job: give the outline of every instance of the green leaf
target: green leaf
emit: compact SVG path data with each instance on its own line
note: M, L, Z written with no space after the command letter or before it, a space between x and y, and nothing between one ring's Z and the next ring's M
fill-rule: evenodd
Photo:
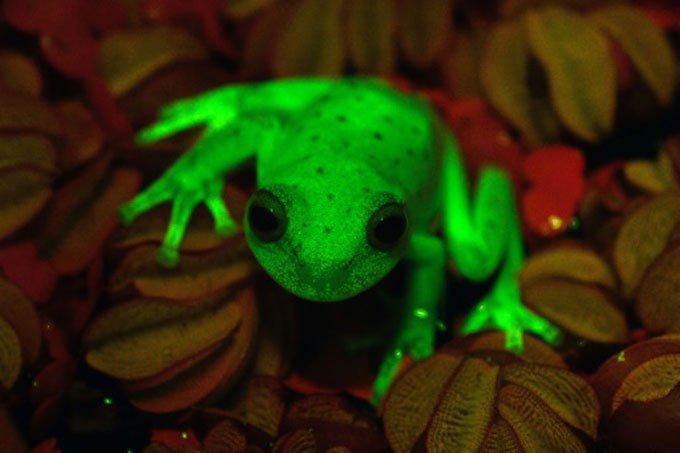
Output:
M343 0L300 0L288 18L287 25L280 35L274 58L274 72L278 77L301 75L336 75L340 73L344 64L344 45L342 37L341 15Z
M668 104L671 100L672 95L677 82L677 67L672 48L661 30L654 25L645 15L633 7L625 5L615 5L597 10L591 16L594 22L614 38L632 61L661 104Z
M494 28L489 35L482 53L480 67L480 76L483 88L491 104L515 126L529 143L533 145L539 145L548 139L556 136L558 132L558 122L549 106L539 110L535 108L541 100L532 97L528 83L528 72L529 56L525 33L521 21L508 21Z
M593 143L611 130L613 123L616 89L615 66L610 54L609 42L602 32L590 20L559 7L550 6L544 8L528 11L525 18L529 47L544 68L549 82L551 100L559 117L568 128L583 139Z

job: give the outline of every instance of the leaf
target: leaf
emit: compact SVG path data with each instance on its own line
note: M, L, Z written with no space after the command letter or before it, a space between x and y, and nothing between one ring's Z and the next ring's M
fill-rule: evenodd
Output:
M652 198L634 211L625 219L614 242L613 255L613 263L621 281L621 290L623 297L631 297L648 267L666 245L668 239L676 223L680 218L680 192L670 192ZM642 243L645 247L639 247Z
M395 6L391 0L351 0L348 6L347 33L349 57L356 68L362 73L386 75L392 72L395 62L395 50L393 42L393 35L395 23Z
M429 419L437 404L443 387L449 380L461 363L460 358L452 355L438 353L412 367L393 384L385 401L383 412L386 435L392 448L398 452L410 452L418 439L428 425Z
M615 354L602 365L592 377L591 381L598 395L605 414L608 418L614 415L614 396L622 394L620 389L630 374L647 363L666 356L677 357L680 353L680 334L661 336L638 342ZM635 379L627 384L626 394L643 386L645 382ZM644 368L644 374L651 368Z
M2 439L3 445L3 449L8 452L18 452L18 453L27 451L27 447L21 435L17 429L12 418L3 404L0 408L0 439ZM34 453L42 453L44 452L37 451ZM51 451L44 453L52 453Z
M597 436L598 415L599 409L595 392L586 382L569 371L525 362L515 362L502 368L502 376L504 380L522 386L537 396L564 421L593 438ZM553 385L545 386L545 382L549 382Z
M18 378L22 365L21 348L19 340L15 331L7 321L0 316L0 389L7 390L11 389Z
M562 356L543 342L530 335L525 333L523 336L523 344L524 348L522 354L517 357L527 361L544 365L548 365L559 368L566 369L568 368ZM484 331L477 334L464 337L466 351L484 353L489 350L494 351L507 351L505 347L506 337L505 332L495 330L491 331Z
M36 248L32 242L23 242L14 244L0 250L0 267L7 279L20 288L23 293L33 301L37 303L43 303L49 300L56 286L58 276L50 264L44 261L39 259Z
M128 396L132 404L142 410L155 413L168 413L183 409L195 404L202 400L209 400L219 397L234 384L244 370L253 348L258 316L252 288L246 287L233 295L232 303L238 305L241 315L241 321L238 327L227 342L222 342L214 352L182 373L178 374L171 373L165 381L162 375L152 377L147 381L153 381L154 385L146 388L144 379L130 382L142 390L128 390ZM125 381L122 386L127 390Z
M62 127L64 143L59 152L59 168L67 170L73 168L95 157L102 147L104 142L103 132L90 110L81 101L64 101L54 106Z
M624 314L615 307L608 295L598 288L588 285L555 278L535 281L522 289L522 298L526 306L572 333L585 339L597 342L625 342L627 337L627 327Z
M533 109L528 77L529 54L522 22L518 21L507 21L493 28L490 33L482 50L479 75L485 94L493 106L516 127L520 130L525 139L532 145L539 145L554 134L550 131L541 127L543 123L536 120L537 111Z
M287 445L309 446L312 440L317 447L317 451L330 451L334 448L344 451L388 451L382 435L377 428L375 420L371 417L361 412L344 397L337 395L312 395L303 397L290 404L282 427L283 432L296 432L304 430L313 434L309 441L303 442L286 442Z
M30 365L35 363L41 348L42 336L41 328L37 313L33 305L19 289L3 278L0 278L0 318L3 318L14 330L19 340L25 363Z
M0 130L5 131L36 132L44 134L51 137L59 135L61 131L57 119L44 102L26 94L1 91L0 96Z
M442 451L450 449L454 451L474 451L478 449L484 440L487 429L493 418L499 368L480 359L472 358L463 362L458 369L456 375L447 384L447 389L442 393L438 404L433 413L427 435L427 450L432 451Z
M602 28L614 38L630 58L659 101L665 105L669 104L677 83L677 65L673 49L661 30L657 27L639 10L629 5L617 4L598 9L592 13L591 17L598 26Z
M517 355L502 350L478 349L465 353L462 348L469 346L467 338L462 341L447 345L433 356L414 364L397 379L388 393L384 405L383 417L385 429L391 447L398 452L420 451L426 446L428 451L558 451L561 445L569 445L569 451L586 451L581 436L574 433L575 429L594 439L599 419L599 408L595 393L585 380L567 370L521 360Z
M24 93L36 98L39 98L42 88L42 78L38 69L32 60L19 53L2 50L0 53L0 86L13 91Z
M587 452L584 446L579 440L561 421L555 414L545 408L542 400L521 386L512 384L504 387L499 394L498 410L500 415L512 428L524 451L552 451Z
M203 440L203 445L206 453L216 453L232 451L237 452L245 451L248 443L244 432L232 420L226 419L213 426L208 432Z
M50 198L52 192L50 187L52 178L49 174L41 170L28 167L15 167L0 171L0 239L7 237L25 225L43 208Z
M163 445L173 450L195 450L201 448L201 443L196 437L192 430L184 431L173 429L153 429L151 431L150 442Z
M286 409L286 394L282 382L276 378L268 376L254 375L247 380L246 389L243 395L227 407L228 411L234 413L245 426L253 426L270 436L274 438L278 436L280 425Z
M200 351L222 340L236 328L241 318L239 306L232 303L213 304L203 308L200 312L186 316L181 309L172 306L172 302L148 300L136 300L134 305L124 305L126 322L119 322L115 336L90 344L86 356L87 363L94 368L114 377L125 379L137 379L151 376L168 368L174 363ZM150 325L136 326L135 316L146 321L158 313L165 319ZM115 316L120 320L121 316L119 311ZM96 333L96 324L90 326ZM108 322L106 318L98 323Z
M593 24L583 17L559 7L550 6L526 12L525 23L529 46L542 65L548 77L551 99L556 112L565 125L581 138L593 143L611 130L613 122L616 88L616 75L607 39Z
M555 235L565 231L571 218L576 210L585 185L583 176L585 164L582 153L578 149L561 145L554 145L535 150L524 159L523 166L525 179L529 186L522 195L521 204L523 219L533 231L545 237Z
M252 256L243 236L240 235L228 241L223 247L208 253L184 256L179 265L171 269L161 266L157 261L157 247L140 247L128 254L120 267L113 276L110 288L115 292L126 292L131 284L139 294L149 297L162 297L174 300L189 300L212 294L236 285L261 269Z
M118 223L118 206L131 198L138 190L141 183L141 175L136 171L124 168L118 168L108 172L110 155L104 155L91 163L80 172L78 176L59 189L52 201L44 228L40 235L39 248L42 257L49 261L60 274L74 274L84 269L91 260L95 258Z
M556 246L531 254L525 262L519 275L520 283L522 287L530 285L532 282L547 278L558 277L585 283L599 285L612 290L617 290L617 284L611 268L598 254L586 247L575 244L565 244Z
M429 65L442 53L447 43L452 25L452 18L453 0L407 0L402 7L401 24L400 31L402 48L407 60L417 66L422 67Z
M227 16L237 19L242 19L269 6L274 0L231 0L223 4L224 11Z
M12 133L14 134L5 135L0 143L0 169L4 170L14 166L28 166L42 170L46 173L54 173L56 166L56 152L52 141L38 134L32 133Z
M298 0L288 16L288 20L280 33L273 58L273 71L279 77L302 75L336 75L341 72L344 64L344 45L342 36L341 13L343 2L340 0Z
M658 155L656 161L639 159L626 161L623 168L623 174L627 182L640 191L650 194L656 194L677 188L679 184L676 174L676 170L679 154L674 138L670 138L664 142Z
M676 244L660 255L648 268L635 295L635 310L643 326L651 332L656 333L680 332L680 310L678 310L678 299L680 288L680 271L677 267L680 263L680 247Z
M680 354L667 354L649 360L636 368L628 374L617 391L614 395L612 403L612 412L615 412L625 400L629 400L643 402L647 402L659 399L668 395L677 385L680 381Z
M482 97L482 88L480 80L482 51L488 34L481 31L475 31L456 30L455 41L441 60L442 72L447 90L456 99L473 98Z
M104 79L107 85L114 94L119 96L127 92L152 73L168 65L181 61L194 61L206 59L206 52L199 42L191 35L179 28L165 27L156 27L131 30L109 35L102 41L98 61L98 71Z

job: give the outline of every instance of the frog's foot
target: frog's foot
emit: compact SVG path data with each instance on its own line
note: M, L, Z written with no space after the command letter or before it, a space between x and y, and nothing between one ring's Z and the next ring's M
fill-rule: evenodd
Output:
M528 331L534 333L551 345L559 344L561 340L561 331L545 319L529 310L522 304L517 295L507 295L503 297L498 293L493 292L475 306L460 330L463 335L475 333L482 330L495 329L503 330L506 334L506 342L505 346L507 350L519 353L523 352L523 332Z
M130 201L120 206L119 214L124 224L130 224L137 216L166 201L172 200L172 208L170 222L164 239L157 256L159 262L168 267L175 266L179 260L179 246L184 235L194 209L201 202L205 203L211 213L215 223L215 231L222 236L228 236L234 233L238 228L236 223L230 215L221 194L223 183L218 177L206 182L200 180L191 173L184 172L170 171L160 178Z
M401 330L383 358L382 362L374 383L371 403L376 406L378 405L389 388L397 374L402 363L403 358L408 355L416 361L424 359L432 355L434 351L434 347L436 324L430 319L413 319Z

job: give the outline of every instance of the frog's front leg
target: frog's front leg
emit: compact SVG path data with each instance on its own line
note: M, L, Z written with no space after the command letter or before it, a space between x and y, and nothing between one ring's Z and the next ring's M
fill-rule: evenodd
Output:
M230 122L221 122L218 118L209 123L197 143L179 159L156 181L129 202L121 206L119 211L124 223L129 224L140 214L165 201L171 201L173 205L170 222L162 245L158 253L158 261L167 266L174 266L179 260L178 250L194 208L200 203L204 203L212 214L217 232L222 235L229 235L237 230L237 224L230 215L222 197L224 176L255 156L264 147L271 146L279 123L272 117L243 117ZM158 138L176 131L171 125L174 120L166 117L140 133L141 137L147 138L151 136Z
M405 304L398 331L382 362L373 387L372 403L377 404L388 389L397 372L404 356L409 354L415 361L429 357L433 352L437 323L438 305L442 299L445 282L445 272L446 256L444 244L440 238L428 233L413 233L404 258L410 267L407 284Z
M518 352L523 350L523 331L530 331L540 336L546 341L553 344L559 341L560 332L546 320L527 309L522 303L517 277L523 261L523 246L520 225L511 180L502 169L492 166L482 167L471 207L463 165L453 138L446 132L443 177L443 231L450 255L462 275L473 280L487 279L501 265L501 269L491 292L472 310L460 332L467 335L485 329L500 329L506 332L506 348Z

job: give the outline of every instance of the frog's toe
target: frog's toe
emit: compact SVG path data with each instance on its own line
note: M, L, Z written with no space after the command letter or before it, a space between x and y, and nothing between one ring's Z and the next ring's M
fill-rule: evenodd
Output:
M519 353L523 353L523 330L517 326L509 327L504 328L506 337L505 349L512 352Z
M205 203L211 213L214 220L215 230L217 234L224 237L228 237L234 234L238 230L238 226L230 215L227 207L220 194L208 196Z
M169 268L173 268L178 264L179 260L179 252L177 248L173 248L169 246L161 246L158 251L156 256L159 263L164 267Z

